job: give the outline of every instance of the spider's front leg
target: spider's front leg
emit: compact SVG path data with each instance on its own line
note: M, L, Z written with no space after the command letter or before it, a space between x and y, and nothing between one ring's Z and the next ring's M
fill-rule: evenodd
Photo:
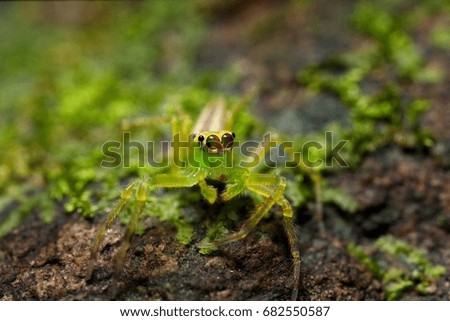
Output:
M130 184L121 192L119 200L113 209L108 215L98 231L95 238L90 251L90 258L88 267L87 272L87 278L91 279L94 268L94 264L97 258L101 242L104 238L106 232L118 216L133 194L135 187L141 183L141 181L137 181Z
M116 285L123 263L125 256L130 244L131 239L135 232L144 208L147 197L147 190L148 186L146 180L139 180L130 184L122 191L120 199L114 209L110 212L98 231L91 249L91 253L90 260L87 272L87 278L91 279L94 268L95 261L97 257L101 243L107 230L109 229L112 223L113 223L134 193L135 195L136 207L131 217L122 243L117 254L111 292L114 297L116 290Z
M181 173L157 174L146 179L142 179L132 183L125 188L121 193L121 197L117 204L109 214L97 233L91 249L91 256L87 274L88 279L90 279L94 268L94 264L98 254L100 246L106 232L134 194L137 204L129 222L127 228L123 241L118 251L113 278L113 288L112 292L115 293L116 283L120 274L125 256L130 244L131 239L135 232L140 220L147 198L147 192L149 188L173 188L190 187L197 184L199 185L203 196L212 204L217 198L217 191L212 187L207 185L205 181L205 175L201 170L194 173L186 175Z
M239 194L246 189L256 194L264 197L264 201L257 206L255 210L244 223L239 231L221 237L211 242L203 241L199 244L199 248L214 249L220 246L232 242L237 241L247 236L274 204L278 204L281 208L283 217L284 227L289 243L294 266L293 279L293 288L291 300L296 300L298 293L298 287L300 279L300 266L301 260L297 236L295 232L292 207L288 201L283 195L286 186L286 182L284 178L273 174L262 174L249 172L243 175L233 178L234 182L228 185L221 198L227 201Z

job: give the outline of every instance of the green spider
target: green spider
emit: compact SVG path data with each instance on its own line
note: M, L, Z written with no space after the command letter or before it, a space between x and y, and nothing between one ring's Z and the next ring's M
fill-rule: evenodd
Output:
M199 186L202 195L211 205L219 198L223 201L228 201L247 190L265 199L255 207L255 210L243 224L239 231L225 235L211 241L204 240L196 245L201 249L212 250L216 249L222 245L242 239L247 236L274 204L281 206L285 231L288 239L294 267L293 274L293 287L291 300L297 299L300 276L300 253L293 221L293 211L290 204L283 194L286 187L286 178L270 173L258 173L254 171L257 165L242 167L233 162L233 146L236 135L231 129L234 117L240 108L239 104L230 110L226 110L224 100L217 100L206 107L202 112L195 125L191 128L189 119L186 115L181 113L176 117L165 117L142 119L125 122L123 126L127 129L134 127L147 126L162 122L170 122L172 129L172 137L184 138L187 143L188 148L173 148L169 156L183 162L185 166L176 166L174 161L165 173L157 173L145 178L137 180L125 187L116 206L108 215L98 231L92 246L90 264L88 268L88 278L91 277L102 240L104 239L105 233L134 194L137 203L128 225L123 242L118 251L113 282L113 288L120 273L124 259L132 237L135 232L143 212L149 189L162 188L175 188ZM224 183L226 187L220 196L215 187L207 184L207 180L212 180ZM261 144L256 150L258 156L263 157L267 150Z

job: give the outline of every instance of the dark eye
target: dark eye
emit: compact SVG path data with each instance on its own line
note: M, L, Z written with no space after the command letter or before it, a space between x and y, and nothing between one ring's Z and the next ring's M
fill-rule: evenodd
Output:
M205 136L202 135L198 136L198 140L199 142L203 142L205 138L203 137Z
M235 135L234 133L226 133L222 135L222 140L221 138L222 146L225 148L231 148L233 144Z
M209 135L207 139L206 140L206 146L209 148L220 148L220 142L218 136L214 135Z

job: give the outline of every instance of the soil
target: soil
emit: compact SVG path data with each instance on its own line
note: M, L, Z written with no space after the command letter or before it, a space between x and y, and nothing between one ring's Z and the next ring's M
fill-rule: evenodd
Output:
M250 235L241 241L230 244L209 255L200 255L195 245L205 234L206 225L213 217L196 226L195 237L191 245L181 245L175 238L175 231L169 224L152 222L143 235L133 238L115 294L111 293L114 259L123 234L123 227L117 222L107 234L91 280L86 279L90 245L102 218L89 221L75 215L65 215L61 209L53 223L46 224L41 221L37 212L31 213L22 225L0 242L0 300L289 300L291 292L292 262L279 215L272 215L262 221ZM424 251L430 260L447 268L446 274L437 280L430 294L422 296L410 290L401 298L405 300L450 300L450 169L450 120L448 79L434 86L416 85L410 90L410 95L430 99L432 107L423 117L423 126L434 134L437 143L431 151L405 150L392 145L365 156L359 168L328 175L329 184L343 189L358 201L358 213L348 214L331 205L324 207L326 235L321 237L311 209L304 207L296 210L302 258L302 278L299 293L299 300L383 300L385 294L382 285L360 261L350 255L347 248L349 243L368 244L381 235L391 234ZM256 114L273 125L298 133L313 130L334 120L346 122L345 109L334 97L310 97L296 79L297 72L306 65L330 55L357 47L362 40L360 36L349 31L347 18L353 5L351 1L319 1L306 9L290 10L284 2L262 1L237 3L228 15L218 17L214 7L208 8L211 19L211 29L199 59L204 66L219 68L231 63L244 75L240 90L244 91L256 83L262 84L262 92L255 109ZM449 53L431 49L418 27L416 38L425 49L428 61L449 71ZM212 211L203 204L197 208L204 217Z

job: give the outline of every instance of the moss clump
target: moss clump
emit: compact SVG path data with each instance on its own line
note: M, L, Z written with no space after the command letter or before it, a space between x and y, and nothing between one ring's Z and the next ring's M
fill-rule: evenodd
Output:
M404 14L387 4L377 4L371 1L357 2L351 21L353 28L370 39L369 45L362 46L357 50L339 55L308 67L299 73L299 80L314 92L326 92L334 94L350 111L351 127L338 129L344 138L349 140L346 158L354 164L358 162L362 155L393 142L405 148L429 148L433 143L432 137L420 127L420 117L429 107L428 101L420 98L409 97L405 94L413 84L425 81L439 81L440 77L436 70L427 69L420 49L409 34L410 22L409 15L414 15L416 10L409 10Z
M379 239L374 243L374 249L365 249L361 246L350 244L348 248L351 253L370 269L374 276L382 281L385 287L386 295L386 300L395 300L400 298L407 290L413 290L419 294L426 295L433 292L433 285L439 277L443 276L446 272L445 266L435 265L425 256L424 252L409 245L409 244L390 235L379 237Z

